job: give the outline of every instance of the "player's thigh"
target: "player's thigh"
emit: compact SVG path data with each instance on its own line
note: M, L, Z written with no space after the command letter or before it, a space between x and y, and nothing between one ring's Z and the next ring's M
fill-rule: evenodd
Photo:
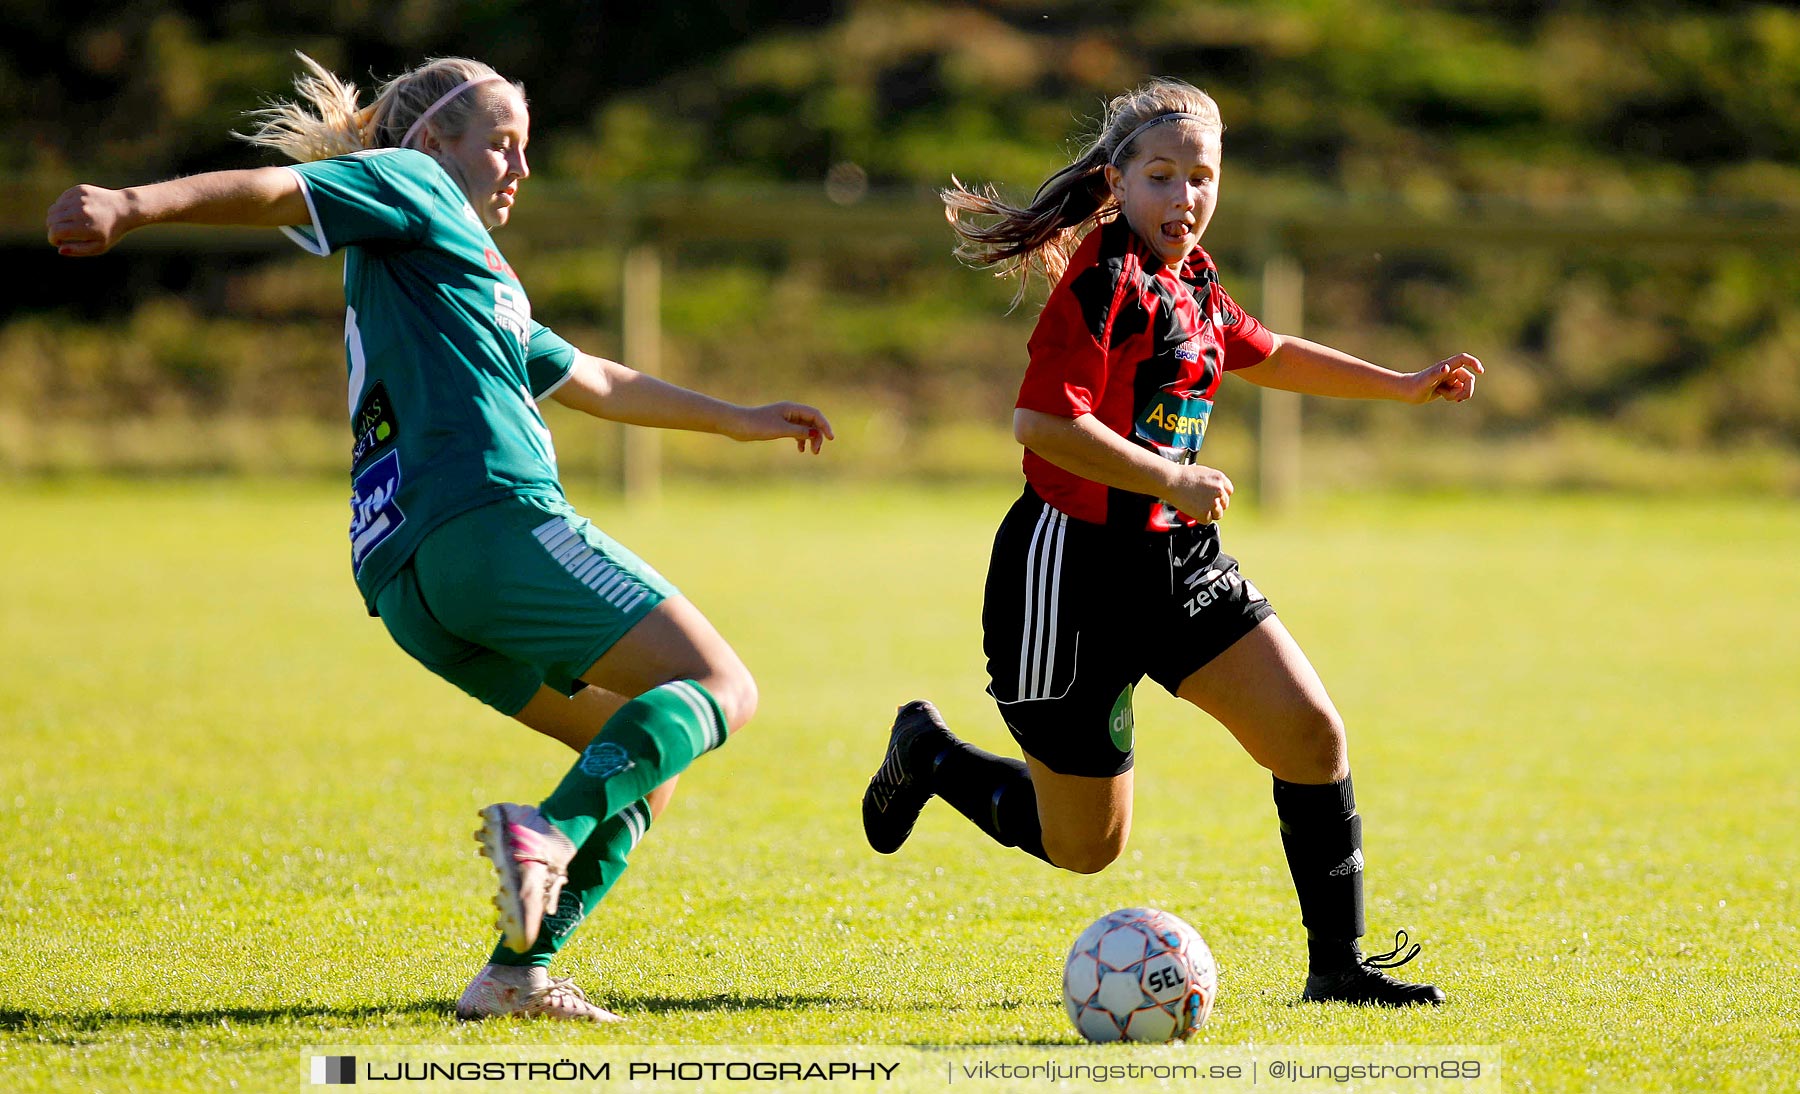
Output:
M541 684L535 695L514 717L526 726L579 752L583 750L609 718L627 701L626 697L599 687L585 687L572 696Z
M1025 757L1036 795L1041 835L1045 852L1055 865L1079 873L1096 873L1118 858L1130 835L1135 773L1130 769L1109 777L1066 775L1055 771L1028 753Z
M663 601L614 643L579 675L583 681L620 694L636 695L675 680L692 680L704 686L719 704L730 732L741 728L754 713L757 697L754 681L741 659L705 616L686 597L676 596Z
M1222 723L1257 762L1287 782L1320 783L1341 779L1349 772L1343 724L1316 671L1279 619L1272 615L1180 683L1176 693Z

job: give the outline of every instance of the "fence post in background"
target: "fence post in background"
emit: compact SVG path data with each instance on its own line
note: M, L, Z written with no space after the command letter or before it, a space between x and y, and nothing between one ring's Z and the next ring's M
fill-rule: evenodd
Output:
M1276 512L1291 509L1297 500L1300 486L1301 432L1301 395L1262 387L1259 391L1258 468L1258 502L1265 511ZM1304 275L1300 264L1290 256L1275 250L1265 261L1263 267L1260 320L1272 331L1298 336L1303 332Z
M651 377L660 374L661 328L660 317L661 255L653 244L636 244L626 252L622 271L623 364ZM619 487L627 503L652 502L661 494L661 437L658 429L621 425L621 454Z

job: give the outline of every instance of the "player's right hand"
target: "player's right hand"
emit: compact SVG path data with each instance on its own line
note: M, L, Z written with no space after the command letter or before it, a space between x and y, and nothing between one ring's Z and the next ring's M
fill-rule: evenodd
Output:
M720 432L734 439L742 441L788 438L796 440L798 451L805 453L809 447L814 455L820 452L824 441L836 439L830 424L820 410L808 405L792 402L781 402L756 407L742 408L733 422Z
M64 256L94 256L110 250L130 230L127 220L130 204L123 191L81 184L66 190L49 208L46 219L48 240Z
M1163 499L1180 511L1204 523L1213 523L1220 520L1229 506L1234 487L1230 479L1220 470L1202 465L1179 465L1180 474L1175 485Z

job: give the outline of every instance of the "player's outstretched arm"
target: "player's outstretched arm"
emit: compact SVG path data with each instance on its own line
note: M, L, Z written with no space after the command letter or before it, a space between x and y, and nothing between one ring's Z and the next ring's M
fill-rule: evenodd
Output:
M1091 413L1072 418L1019 407L1014 414L1014 438L1037 455L1074 474L1111 487L1160 498L1203 523L1218 521L1229 506L1235 486L1221 470L1197 464L1177 464L1129 441L1107 428Z
M1348 398L1385 399L1421 404L1440 397L1450 402L1462 402L1472 396L1476 378L1485 371L1479 359L1463 352L1415 373L1400 373L1374 364L1328 346L1291 336L1278 335L1275 349L1264 362L1239 370L1235 374L1260 386L1317 395Z
M825 440L834 439L832 428L820 410L804 404L787 401L746 408L651 377L606 359L580 353L570 378L550 396L556 401L596 417L636 425L714 433L742 441L794 438L800 451L819 452Z
M116 190L83 184L65 191L49 208L46 220L48 239L65 256L93 256L107 252L129 232L151 224L170 223L277 227L311 222L299 177L285 169L272 167L206 173L159 183Z

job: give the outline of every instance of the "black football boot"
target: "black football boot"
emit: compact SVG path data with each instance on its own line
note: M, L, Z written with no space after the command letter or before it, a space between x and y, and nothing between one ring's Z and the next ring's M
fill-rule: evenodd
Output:
M1302 1000L1319 1002L1332 1001L1363 1005L1398 1007L1418 1005L1444 1005L1445 993L1435 985L1406 983L1389 976L1383 970L1396 968L1409 962L1420 953L1421 946L1414 942L1408 949L1408 936L1404 930L1396 933L1396 948L1386 953L1363 958L1353 947L1351 954L1354 961L1339 969L1309 974L1303 993Z
M956 741L931 702L917 699L898 708L884 760L871 779L862 799L862 812L865 834L872 848L882 854L893 854L904 844L922 810L933 794L929 783L933 759Z

